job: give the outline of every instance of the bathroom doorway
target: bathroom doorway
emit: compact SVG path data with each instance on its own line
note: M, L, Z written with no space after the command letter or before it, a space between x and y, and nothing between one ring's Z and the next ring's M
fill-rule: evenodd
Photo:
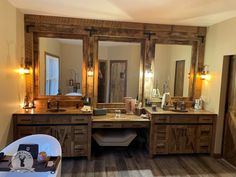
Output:
M224 124L224 128L223 147L223 158L235 166L236 166L236 117L236 56L231 56L229 57L228 66L228 81L226 85L227 85L227 92L226 97L224 119L225 117Z

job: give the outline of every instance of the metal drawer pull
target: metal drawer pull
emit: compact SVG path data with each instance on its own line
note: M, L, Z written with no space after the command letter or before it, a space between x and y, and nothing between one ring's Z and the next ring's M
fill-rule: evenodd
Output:
M158 149L160 147L165 147L165 144L161 143L163 144L157 144Z
M112 125L110 124L106 125L108 124L104 125L101 126L105 127L112 127Z
M75 132L74 135L84 135L86 133L82 132Z
M86 119L82 118L79 118L81 119L77 118L73 120L78 121L84 121Z

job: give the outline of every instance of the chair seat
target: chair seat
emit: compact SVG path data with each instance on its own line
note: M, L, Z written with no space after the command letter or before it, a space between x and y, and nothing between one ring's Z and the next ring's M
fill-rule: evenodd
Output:
M137 135L137 133L133 130L121 130L117 131L111 130L113 131L99 131L93 134L93 137L100 146L128 146L134 139Z

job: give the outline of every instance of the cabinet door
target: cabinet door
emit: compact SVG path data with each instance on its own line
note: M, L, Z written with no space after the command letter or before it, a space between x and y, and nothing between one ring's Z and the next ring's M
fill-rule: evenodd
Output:
M36 128L36 132L37 134L41 134L52 135L52 127L50 126L37 126Z
M26 136L31 135L36 133L36 128L33 126L16 126L17 131L17 135L16 138L18 139Z
M168 147L169 153L195 153L196 151L196 136L197 126L195 125L170 125L169 136L168 143L169 141L169 149Z
M52 136L53 136L60 142L62 150L62 155L65 157L70 157L71 155L71 126L54 126L52 130Z
M212 133L212 125L200 125L198 126L197 139L197 152L200 153L209 153L211 149Z

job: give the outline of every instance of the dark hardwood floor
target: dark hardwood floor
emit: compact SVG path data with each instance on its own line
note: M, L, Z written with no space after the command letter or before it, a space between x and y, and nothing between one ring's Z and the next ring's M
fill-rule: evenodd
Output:
M156 177L161 177L165 176L174 177L195 177L199 176L208 177L236 177L236 170L222 160L218 160L206 155L185 155L163 156L159 156L152 159L149 158L147 153L139 150L132 150L129 156L125 150L119 149L106 149L98 153L98 155L94 155L92 160L89 161L85 158L67 159L63 159L62 166L62 177Z

